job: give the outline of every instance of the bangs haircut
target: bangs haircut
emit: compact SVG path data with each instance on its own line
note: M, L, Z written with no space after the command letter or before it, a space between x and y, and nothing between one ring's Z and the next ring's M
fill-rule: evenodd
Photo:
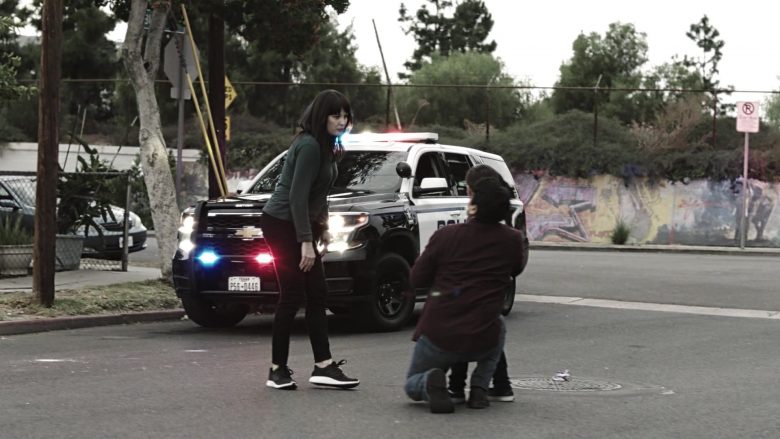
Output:
M353 115L350 102L346 96L335 90L329 89L320 92L305 110L299 122L299 125L303 133L307 133L313 136L319 143L323 151L327 151L339 157L343 149L340 138L330 135L327 130L328 116L333 115L339 115L343 109L347 114L347 126L351 126L353 122Z

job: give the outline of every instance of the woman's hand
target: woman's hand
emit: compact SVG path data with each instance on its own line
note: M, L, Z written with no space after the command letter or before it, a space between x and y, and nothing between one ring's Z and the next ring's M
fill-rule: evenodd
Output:
M326 231L323 231L320 239L321 243L326 247L332 241L332 237L329 231L325 230Z
M305 241L301 243L301 253L302 257L300 262L299 267L302 271L307 272L313 267L316 257L312 241Z

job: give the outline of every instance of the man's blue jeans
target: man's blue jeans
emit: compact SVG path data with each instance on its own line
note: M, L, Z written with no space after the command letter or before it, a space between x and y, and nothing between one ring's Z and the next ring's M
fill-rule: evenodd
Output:
M446 370L455 363L476 362L478 367L472 372L470 383L471 387L478 387L487 390L491 379L504 347L505 337L505 328L502 321L502 326L498 344L481 353L469 354L444 351L436 346L425 336L421 336L416 342L412 357L411 364L407 373L407 380L405 386L405 392L414 401L428 400L426 389L428 374L431 369L439 369Z

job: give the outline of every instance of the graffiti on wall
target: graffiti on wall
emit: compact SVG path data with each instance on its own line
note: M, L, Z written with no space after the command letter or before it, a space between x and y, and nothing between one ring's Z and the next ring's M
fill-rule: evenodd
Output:
M608 243L616 224L621 221L630 227L631 233L629 242L640 243L735 246L739 244L742 227L741 217L743 200L741 182L697 180L687 183L653 183L641 178L626 182L621 178L609 176L599 176L588 179L575 179L556 177L537 178L527 173L515 177L519 193L526 206L529 237L534 240ZM780 247L780 209L776 208L780 197L780 184L749 180L747 206L748 218L744 225L747 245Z

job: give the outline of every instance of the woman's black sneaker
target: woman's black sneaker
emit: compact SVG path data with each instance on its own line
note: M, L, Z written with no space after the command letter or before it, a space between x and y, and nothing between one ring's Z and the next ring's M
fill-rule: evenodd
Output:
M488 391L488 398L490 401L509 402L514 402L514 396L513 391L511 387L491 387Z
M453 403L457 404L461 404L466 402L465 390L464 389L460 389L454 390L456 389L449 388L448 391L449 396Z
M266 383L268 387L284 390L295 390L297 386L296 382L291 377L293 371L286 366L281 366L274 371L272 367L269 371L269 377Z
M360 381L358 379L347 377L340 368L338 367L346 363L346 360L341 360L338 362L333 362L327 366L322 368L315 365L314 370L309 380L309 382L316 385L346 389L353 388L359 385Z
M491 406L487 397L487 392L484 388L476 387L472 386L469 394L469 398L467 402L467 407L474 409L483 409Z

